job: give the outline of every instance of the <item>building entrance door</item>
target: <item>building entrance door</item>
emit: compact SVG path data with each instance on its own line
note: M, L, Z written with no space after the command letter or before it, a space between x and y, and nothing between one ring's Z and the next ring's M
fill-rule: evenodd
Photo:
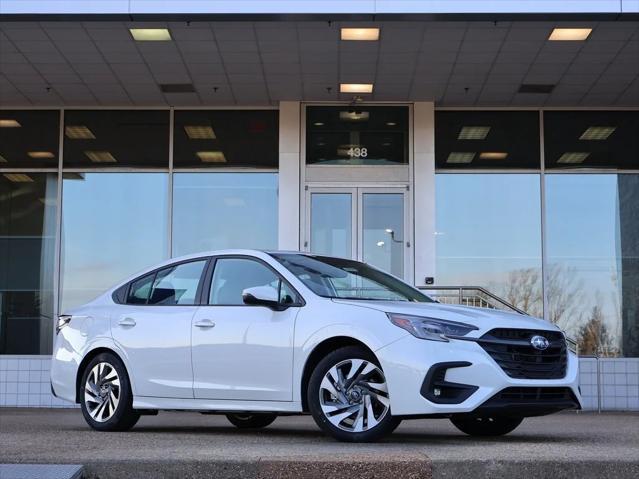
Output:
M305 250L313 253L357 259L373 265L396 276L408 280L408 254L409 242L407 214L408 210L406 189L401 187L381 188L363 188L359 187L337 188L313 188L307 189L306 202L306 227L304 245Z

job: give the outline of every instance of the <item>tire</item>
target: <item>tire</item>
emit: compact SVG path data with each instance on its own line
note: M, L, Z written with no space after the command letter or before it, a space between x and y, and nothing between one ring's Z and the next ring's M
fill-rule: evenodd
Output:
M246 414L227 414L226 417L233 425L241 429L257 429L266 427L273 423L277 416L276 414L264 413L258 413L252 414L248 413Z
M138 421L140 414L132 408L133 398L129 377L122 361L115 355L111 353L101 353L90 361L83 372L80 385L81 390L79 395L82 413L87 423L94 429L101 431L126 431L133 427Z
M387 384L378 361L372 353L364 348L356 346L348 346L336 350L330 353L317 364L310 377L307 393L307 403L315 421L321 429L339 441L350 442L372 442L390 434L400 424L401 420L391 415Z
M498 417L485 417L451 418L451 421L455 427L466 434L471 436L488 437L502 436L511 432L519 426L522 422L524 418L514 417Z

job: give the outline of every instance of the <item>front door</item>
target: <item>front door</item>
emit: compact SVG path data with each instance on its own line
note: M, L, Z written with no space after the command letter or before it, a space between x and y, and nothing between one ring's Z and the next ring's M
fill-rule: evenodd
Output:
M407 197L405 188L354 188L309 188L307 192L306 205L306 226L304 246L305 250L313 253L354 259L366 262L401 278L410 280L408 264L410 243L408 238L407 217Z
M193 318L192 333L193 389L196 398L235 400L292 401L293 349L294 324L299 308L295 306L279 311L263 306L245 305L242 296L243 289L259 286L273 287L279 292L281 300L287 304L300 304L295 299L296 295L272 268L255 258L243 257L219 257L215 262L209 292L204 292L208 297L208 305L200 307Z

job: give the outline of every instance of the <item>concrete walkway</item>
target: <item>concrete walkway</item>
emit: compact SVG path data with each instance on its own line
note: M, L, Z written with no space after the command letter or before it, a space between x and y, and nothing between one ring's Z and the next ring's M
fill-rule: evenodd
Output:
M208 416L195 413L162 412L157 416L143 417L132 431L124 433L101 433L90 430L84 422L79 410L19 409L0 409L0 463L50 463L83 464L88 477L110 478L165 477L266 478L341 477L412 478L545 478L639 477L639 413L580 414L568 413L526 420L516 431L502 438L492 439L471 438L460 433L446 420L405 421L392 436L378 444L345 444L336 442L320 433L310 417L283 417L264 430L247 432L236 429L222 416Z

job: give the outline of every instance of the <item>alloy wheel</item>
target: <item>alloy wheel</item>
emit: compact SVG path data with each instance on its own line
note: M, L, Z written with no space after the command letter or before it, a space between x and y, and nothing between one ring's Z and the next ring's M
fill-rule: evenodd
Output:
M93 367L86 378L84 399L86 408L91 418L98 422L106 422L113 416L119 404L121 391L120 384L120 379L116 370L112 365L106 362L100 362Z
M323 378L319 390L319 402L324 415L335 426L342 430L349 432L362 432L370 430L379 424L389 412L390 401L388 395L388 389L384 375L380 368L370 361L359 359L347 359L330 368Z

